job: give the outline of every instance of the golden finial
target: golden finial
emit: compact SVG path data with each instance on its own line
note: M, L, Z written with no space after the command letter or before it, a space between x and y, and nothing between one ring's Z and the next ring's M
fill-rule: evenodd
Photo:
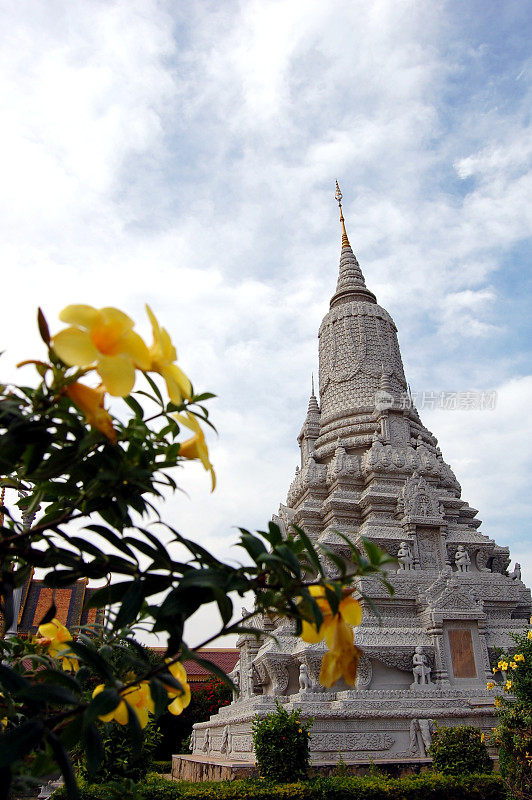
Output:
M338 203L340 211L340 219L342 230L342 249L345 247L351 247L347 236L343 214L341 202L343 196L340 190L339 185L336 179L336 185L335 198Z

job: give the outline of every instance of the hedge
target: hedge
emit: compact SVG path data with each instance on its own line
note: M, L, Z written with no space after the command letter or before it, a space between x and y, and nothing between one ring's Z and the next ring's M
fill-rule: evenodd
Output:
M378 776L364 777L331 777L290 784L275 784L259 780L244 780L220 782L175 782L151 774L145 782L137 784L138 800L252 800L504 800L505 792L500 776L496 774L475 774L462 778L430 772L397 779ZM80 800L117 800L117 786L89 785L83 782L80 788ZM53 794L54 800L65 798L64 789Z

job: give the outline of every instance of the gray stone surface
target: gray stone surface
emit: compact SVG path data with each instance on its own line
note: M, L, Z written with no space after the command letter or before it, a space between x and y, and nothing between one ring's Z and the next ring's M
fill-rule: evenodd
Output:
M461 488L451 468L444 460L435 436L425 428L409 399L394 322L368 289L344 231L337 289L319 331L319 403L313 391L298 440L302 459L275 520L285 529L292 523L302 526L314 542L322 542L346 557L349 553L337 530L359 544L363 535L400 560L390 567L388 576L396 591L393 598L375 577L358 580L358 589L372 600L378 615L362 596L363 622L354 635L363 652L355 689L340 682L325 692L317 681L325 644L309 645L294 636L292 625L285 620L257 619L256 627L275 633L277 638L245 636L239 640L240 660L235 671L240 684L240 696L207 722L195 725L194 754L237 762L254 761L251 733L251 718L275 710L274 697L289 709L301 708L304 717L314 717L310 743L315 762L337 761L339 750L345 760L425 758L434 724L473 724L488 732L494 723L493 692L486 691L493 649L512 647L511 633L522 631L532 610L530 592L522 583L518 567L508 576L509 551L481 532L476 510L461 498ZM333 564L324 565L334 575Z

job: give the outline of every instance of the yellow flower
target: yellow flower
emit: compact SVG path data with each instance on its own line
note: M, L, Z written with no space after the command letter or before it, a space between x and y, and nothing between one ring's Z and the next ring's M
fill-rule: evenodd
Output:
M133 687L119 691L121 699L115 709L109 713L99 716L100 720L107 722L114 720L122 725L126 725L128 721L129 710L133 711L137 718L141 728L145 727L149 719L149 712L154 713L154 705L151 695L148 681L143 681ZM92 697L94 697L104 690L104 684L100 684L93 690Z
M493 667L492 672L493 670L493 674L495 674L499 671L497 667Z
M509 663L509 667L513 670L517 669L518 668L518 664L514 661L510 661Z
M323 615L323 621L319 629L312 623L303 620L301 638L307 643L316 643L325 638L329 651L323 656L319 679L321 684L329 688L341 677L350 685L354 685L356 679L358 663L361 653L360 649L354 645L353 631L351 627L360 625L362 617L360 603L349 595L340 601L338 608L338 613L334 614L325 594L324 586L310 586L309 591L316 601Z
M115 445L118 437L112 423L112 419L109 414L104 408L103 404L105 393L104 389L94 389L78 382L74 382L65 389L65 393L75 404L84 415L89 424L101 432Z
M507 680L504 686L504 690L507 692L509 692L510 691L512 686L512 682L511 680Z
M173 677L178 680L182 687L182 691L168 685L165 685L169 698L174 698L172 703L169 704L168 709L172 714L177 715L181 714L191 701L191 692L187 680L187 674L183 665L179 661L169 665L168 670ZM170 662L170 659L166 659L166 663Z
M175 414L174 417L179 423L187 427L194 432L194 436L180 444L179 455L189 459L199 459L206 470L211 472L212 484L212 492L216 485L216 478L214 469L209 459L209 455L205 437L196 417L188 411L184 414Z
M309 592L315 600L323 615L323 621L318 630L315 624L303 620L301 638L308 643L316 643L326 638L327 645L331 650L336 628L342 620L348 625L355 626L360 625L362 618L361 606L358 601L349 595L345 597L340 601L337 614L333 615L330 605L326 597L324 586L309 586Z
M485 741L485 734L486 733L482 732L480 734L480 741L483 742Z
M519 653L514 656L514 661L517 662L524 662L525 660L524 654L520 653Z
M358 663L362 652L353 642L353 632L351 628L344 623L340 623L337 627L338 637L343 639L343 646L334 648L325 653L323 657L320 671L319 680L322 685L329 688L342 677L348 685L354 685L357 675Z
M60 313L60 319L71 326L58 333L52 340L52 346L59 357L69 366L90 367L94 365L109 394L116 396L127 396L132 390L135 379L135 367L145 370L150 368L150 355L147 347L141 337L132 331L134 323L126 314L112 307L97 309L87 305L69 305Z
M48 653L52 658L62 658L62 668L65 670L72 670L76 671L80 668L77 658L61 655L66 651L70 650L68 642L72 641L72 636L66 627L55 618L50 622L39 626L38 632L42 638L38 643L48 646Z
M150 307L146 304L146 310L152 326L153 342L149 349L150 363L149 369L162 375L166 383L169 396L172 402L178 405L185 399L191 399L192 393L192 387L190 381L183 371L174 363L177 359L177 353L168 333L165 329L160 326Z
M498 664L498 666L501 670L502 671L507 671L508 669L508 662L504 661L500 661Z
M487 689L489 690L494 688L496 684L492 681L488 681L487 684Z
M496 697L494 700L494 703L495 707L500 707L502 702L500 697Z
M527 638L528 640L532 640L532 630L529 630L527 633Z

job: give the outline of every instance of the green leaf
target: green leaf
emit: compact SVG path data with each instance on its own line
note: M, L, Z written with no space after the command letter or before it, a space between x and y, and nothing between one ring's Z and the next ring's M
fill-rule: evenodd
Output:
M272 545L277 545L281 544L283 540L282 533L280 528L277 524L270 521L268 524L269 534L268 538Z
M85 727L92 724L98 717L108 714L116 709L121 700L118 691L114 688L106 688L93 697L84 715L84 723Z
M317 574L324 576L323 568L320 561L319 556L310 539L303 529L302 529L297 526L293 526L296 532L305 546L309 559Z
M40 720L34 719L26 722L0 735L0 768L8 766L32 751L43 739L45 732L45 728L43 724Z
M163 397L156 383L147 373L143 373L145 378L149 384L152 390L156 396L159 400L162 407L164 408L165 404Z
M209 392L206 392L199 395L193 397L191 402L193 403L197 403L210 399L217 397L218 396L214 394Z
M140 725L139 720L135 712L128 702L124 700L126 704L128 712L128 719L127 728L133 752L140 752L142 747L143 739L142 729Z
M137 419L142 420L144 416L144 410L141 405L137 400L135 400L133 396L130 395L124 398L126 403L133 411Z
M251 557L256 563L260 563L262 555L267 552L262 540L248 532L244 529L240 529L242 536L241 541L237 543L237 546L241 547L246 550Z
M126 593L131 585L131 581L124 581L111 584L98 589L84 602L84 609L97 608L107 605L111 605L117 602L119 602Z
M155 708L155 715L160 716L167 708L169 700L168 693L165 687L159 678L152 678L150 681L150 692ZM184 687L179 686L178 689L182 689Z
M38 323L38 327L41 338L46 345L49 346L51 338L48 325L42 309L39 306L38 311L37 319Z
M125 627L136 618L140 610L145 599L143 581L137 580L131 583L129 588L124 596L119 610L113 624L114 629Z
M68 641L69 648L83 661L90 666L98 674L110 682L114 682L114 676L110 666L99 654L93 645L89 645L79 641Z
M8 693L16 693L31 688L32 684L12 669L0 663L0 683Z
M45 683L41 683L18 692L16 696L22 700L42 705L50 703L60 705L77 705L79 701L74 695L62 686L50 685Z
M286 544L283 544L276 546L275 551L280 556L293 572L295 576L299 578L301 574L301 567L300 563L298 559L292 550Z
M94 777L104 757L104 751L100 735L97 726L91 723L84 730L83 736L84 744L84 749L89 777Z
M39 622L39 626L46 624L52 621L56 616L56 607L53 601L50 607Z
M116 548L136 561L137 560L134 554L118 535L108 528L104 526L96 524L92 524L85 527L85 530L93 531L101 536Z
M47 740L55 756L57 763L60 768L64 781L66 793L68 800L80 800L79 791L71 762L69 757L59 738L52 732L48 732L47 736Z

